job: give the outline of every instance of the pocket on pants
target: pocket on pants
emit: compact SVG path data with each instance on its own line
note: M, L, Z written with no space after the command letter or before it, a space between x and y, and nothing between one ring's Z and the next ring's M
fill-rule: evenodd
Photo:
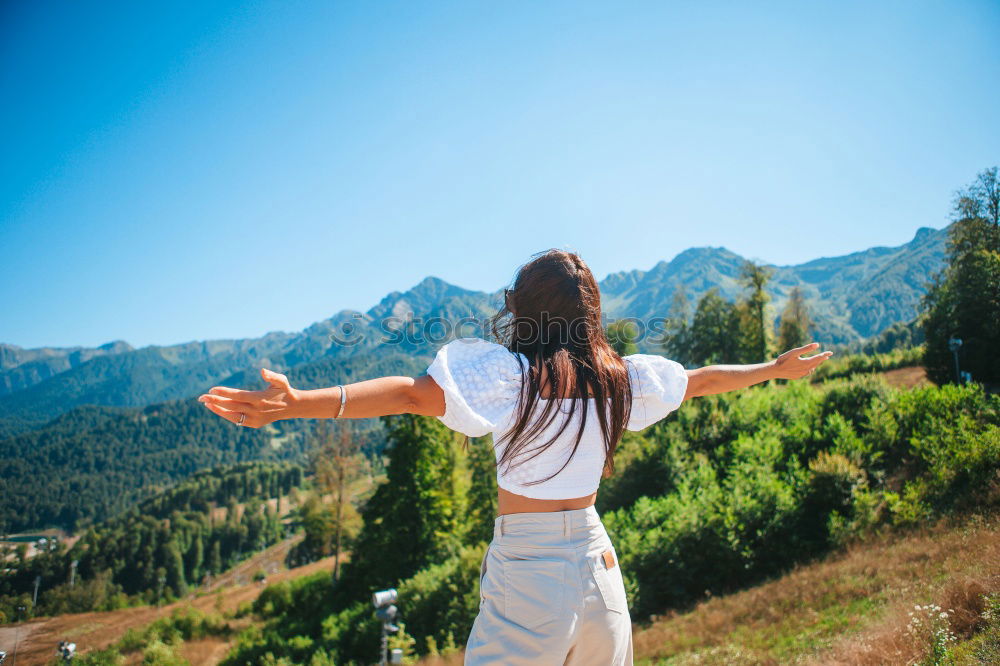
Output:
M483 585L487 568L487 559L489 555L492 544L488 544L483 556L480 568L479 584L480 606L485 602L485 596L483 590Z
M614 567L608 568L600 554L589 558L589 563L597 585L600 591L603 600L608 610L619 613L625 613L627 609L627 601L621 569L616 552L612 547L611 552L614 558Z
M556 618L561 608L566 581L566 562L561 559L508 559L503 561L505 604L504 613L507 619L529 629L533 629Z

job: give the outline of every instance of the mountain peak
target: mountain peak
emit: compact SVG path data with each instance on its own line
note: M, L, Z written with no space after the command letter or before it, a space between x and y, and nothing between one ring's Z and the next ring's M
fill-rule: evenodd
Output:
M116 340L105 343L99 346L98 349L115 353L120 353L134 350L134 347L124 340Z
M443 280L435 276L427 276L416 285L410 289L407 293L424 294L439 294L450 289L458 288Z
M369 310L367 314L372 318L377 319L388 316L403 317L420 313L425 314L436 311L443 303L456 299L486 297L487 295L481 292L471 291L451 284L435 276L428 276L412 287L404 292L396 291L387 295L374 307Z

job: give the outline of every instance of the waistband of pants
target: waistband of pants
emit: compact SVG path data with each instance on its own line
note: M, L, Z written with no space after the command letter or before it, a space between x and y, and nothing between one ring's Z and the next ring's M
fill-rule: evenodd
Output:
M500 515L495 518L494 529L494 539L523 535L547 535L550 541L559 541L563 540L567 543L577 542L604 533L604 527L596 508L592 505L587 508L563 511L514 513Z

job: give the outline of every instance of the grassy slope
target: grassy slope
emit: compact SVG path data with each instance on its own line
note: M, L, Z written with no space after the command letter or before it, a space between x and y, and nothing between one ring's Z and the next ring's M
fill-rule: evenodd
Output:
M957 611L950 626L960 639L969 637L978 619L977 601L984 592L1000 593L1000 512L941 522L902 534L886 534L850 546L815 563L804 565L777 579L725 597L704 600L691 610L663 617L634 632L637 662L663 664L721 663L736 664L905 664L923 656L928 642L911 638L906 631L914 605L934 604Z

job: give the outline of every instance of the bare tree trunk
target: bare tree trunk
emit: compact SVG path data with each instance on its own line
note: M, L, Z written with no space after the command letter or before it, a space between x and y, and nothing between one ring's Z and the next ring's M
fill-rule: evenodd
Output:
M342 543L342 531L345 471L345 467L346 461L341 457L338 466L338 483L337 506L336 539L334 554L335 558L334 569L334 582L339 582L339 576L340 556Z

